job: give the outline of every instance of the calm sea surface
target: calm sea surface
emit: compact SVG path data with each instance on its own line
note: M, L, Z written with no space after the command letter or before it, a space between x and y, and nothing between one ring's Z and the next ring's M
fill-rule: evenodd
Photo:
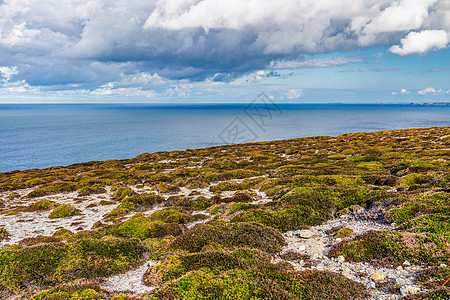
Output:
M399 105L301 105L258 106L236 105L62 105L0 105L0 172L18 169L40 168L94 160L117 159L130 158L145 152L151 152L177 150L240 142L274 140L319 135L337 135L350 132L372 131L419 127L450 126L450 107L430 107Z

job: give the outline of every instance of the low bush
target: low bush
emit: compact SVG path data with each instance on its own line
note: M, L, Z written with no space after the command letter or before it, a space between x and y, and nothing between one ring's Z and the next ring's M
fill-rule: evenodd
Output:
M132 194L132 189L129 187L121 187L117 189L111 196L112 199L117 200L122 199L131 194Z
M151 220L156 221L161 221L167 223L173 223L184 224L192 221L192 217L186 214L174 209L162 209L164 210L159 210L153 213L150 217Z
M163 202L165 199L159 196L154 193L148 193L144 194L136 195L125 197L120 204L104 217L111 218L124 215L130 212L135 211L141 209L150 208L154 205Z
M146 217L140 214L137 214L130 219L122 223L115 228L115 233L120 236L127 237L132 237L139 238L143 240L150 238L158 238L168 236L178 236L182 234L183 230L179 224L175 223L166 223L158 221L153 221Z
M93 194L99 194L106 193L106 190L98 185L91 185L93 186L88 186L80 188L78 191L78 196L87 196Z
M230 248L249 246L270 253L275 253L280 251L282 246L286 244L282 235L277 230L257 224L247 223L229 223L225 221L214 221L209 223L197 225L187 231L173 241L169 248L185 250L191 252L199 252L205 246L212 242L214 242Z
M0 241L7 239L9 236L10 235L4 226L0 226Z
M62 204L57 207L50 213L48 217L51 218L63 218L72 216L77 215L81 213L81 211L73 206L68 204Z
M48 244L38 244L28 247L15 246L0 250L0 290L12 290L24 287L32 283L36 285L47 285L70 281L81 278L91 278L108 276L122 272L133 267L141 261L145 248L143 244L137 239L122 239L105 237L101 239L81 239L67 243L60 242Z
M370 262L374 264L389 265L396 263L401 263L406 260L416 264L422 264L436 265L450 262L450 241L442 237L430 234L418 234L403 232L379 231L370 231L366 233L358 236L353 241L345 241L330 249L329 254L330 257L337 257L342 254L347 261L362 262Z
M42 199L42 200L37 201L26 208L27 211L43 211L53 209L57 207L58 205L58 204L52 201L46 199Z

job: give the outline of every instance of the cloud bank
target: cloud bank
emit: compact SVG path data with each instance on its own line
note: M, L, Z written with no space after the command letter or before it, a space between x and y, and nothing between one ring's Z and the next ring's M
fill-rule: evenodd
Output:
M331 6L329 0L246 0L150 0L146 1L134 0L123 1L103 0L10 0L0 2L0 78L3 85L27 87L32 86L55 90L77 89L99 94L116 93L126 95L126 88L135 94L151 97L164 83L176 81L203 82L230 81L245 74L268 68L278 69L291 68L329 67L352 63L363 62L361 58L349 56L325 59L304 59L308 55L350 51L366 47L391 45L390 52L400 55L407 55L445 48L449 44L450 22L450 3L446 0L345 0L334 2ZM113 87L106 85L111 82L115 83ZM291 93L295 97L300 93Z

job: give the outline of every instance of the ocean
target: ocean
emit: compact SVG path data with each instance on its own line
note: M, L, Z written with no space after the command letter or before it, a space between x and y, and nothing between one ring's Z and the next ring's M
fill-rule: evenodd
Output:
M295 104L261 103L250 104L170 105L154 104L150 105L132 104L0 104L0 172L22 169L50 167L94 160L119 159L130 158L143 153L200 148L217 145L246 142L276 140L321 135L338 135L344 133L438 126L450 126L450 107L402 105Z

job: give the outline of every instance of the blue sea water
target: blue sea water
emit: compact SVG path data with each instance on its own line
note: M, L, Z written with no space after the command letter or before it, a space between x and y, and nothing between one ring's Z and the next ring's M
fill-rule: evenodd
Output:
M0 172L18 169L40 168L96 160L131 158L142 153L207 147L214 145L242 142L275 140L320 135L338 135L343 133L437 126L450 126L450 107L398 105L355 105L329 104L325 105L301 104L288 104L269 107L265 106L229 105L116 105L110 104L70 105L29 104L25 105L0 105Z

